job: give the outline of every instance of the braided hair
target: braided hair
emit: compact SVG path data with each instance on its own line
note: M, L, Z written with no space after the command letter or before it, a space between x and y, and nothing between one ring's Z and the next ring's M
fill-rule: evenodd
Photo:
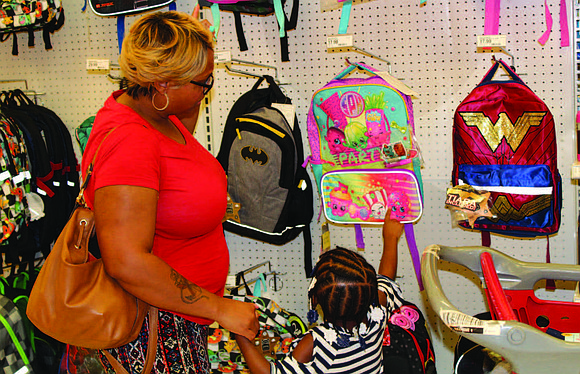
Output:
M310 300L315 299L316 303L321 307L325 320L334 324L339 323L353 322L357 325L365 320L370 305L378 305L378 294L377 279L375 270L362 256L355 252L341 247L339 247L322 254L313 272L313 285L309 291L308 296Z

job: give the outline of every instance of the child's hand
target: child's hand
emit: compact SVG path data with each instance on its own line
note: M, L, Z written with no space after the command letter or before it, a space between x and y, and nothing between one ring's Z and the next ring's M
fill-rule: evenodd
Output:
M383 238L385 239L392 238L398 240L401 236L403 231L404 225L400 222L396 220L389 218L387 213L384 220L383 229Z

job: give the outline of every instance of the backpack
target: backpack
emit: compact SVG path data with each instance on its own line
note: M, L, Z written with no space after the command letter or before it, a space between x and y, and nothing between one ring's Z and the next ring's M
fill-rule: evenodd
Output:
M414 123L411 97L392 86L375 69L360 63L351 64L328 83L314 93L308 115L307 129L309 142L312 154L309 159L322 201L322 209L327 220L334 223L355 225L358 248L364 248L360 224L383 224L386 213L405 224L406 237L412 254L418 281L422 288L419 274L420 260L413 233L413 223L420 218L423 208L420 168L421 164L420 153L414 134ZM345 78L357 68L371 75L365 78Z
M31 365L32 353L27 341L27 337L25 331L21 315L16 305L7 297L0 295L0 321L2 328L0 331L0 366L3 373L14 373L18 372L27 373L35 373Z
M559 230L562 200L561 177L557 168L557 150L554 120L546 104L534 94L505 62L497 60L479 84L457 107L454 117L452 141L453 145L453 163L452 182L454 186L464 184L491 192L492 210L493 217L479 218L472 228L485 232L493 232L516 237L531 237L553 234ZM492 80L500 66L511 76L509 80ZM470 227L464 222L460 222L461 227Z
M383 344L383 365L385 373L410 374L436 374L436 369L435 354L432 341L429 334L424 316L419 308L415 305L406 301L402 306L392 312L386 326Z
M241 17L241 13L266 16L265 15L275 14L278 23L281 48L281 56L283 62L289 61L288 42L287 31L295 29L297 22L299 6L299 0L293 0L292 12L290 18L287 17L284 8L285 0L199 0L200 7L206 7L211 9L214 25L211 29L217 35L219 31L221 10L233 12L235 25L240 51L247 51L248 47L244 33Z
M85 148L96 116L93 115L84 120L75 130L75 137L79 145L82 154Z
M274 301L263 297L247 296L232 296L226 295L225 297L245 302L254 303L259 314L260 331L254 340L256 346L264 356L270 362L284 358L290 352L290 348L293 341L307 332L306 324L297 315L282 308ZM247 373L248 369L244 358L234 338L228 330L222 328L215 323L209 328L208 350L212 373Z
M0 298L5 297L9 299L17 308L24 331L24 341L26 345L31 347L32 355L28 356L33 370L37 373L57 373L60 360L64 351L65 344L57 341L40 331L28 318L26 314L26 310L31 289L39 269L33 267L32 261L25 272L20 264L17 274L13 269L13 274L6 278L0 276Z
M169 10L176 10L176 5L174 0L89 0L90 7L94 13L100 16L117 16L117 31L119 54L121 53L125 30L125 15L146 11L169 5Z
M0 236L0 246L4 246L3 252L8 244L18 239L18 236L22 234L19 228L26 227L30 219L30 213L27 201L26 194L30 192L31 181L30 162L21 130L11 119L0 112L0 184L2 191L0 202L2 209L0 209L0 222L2 229Z
M242 95L235 103L228 114L217 159L225 170L228 178L228 194L231 199L229 208L231 215L223 224L225 230L269 243L279 245L287 243L302 233L304 237L306 269L308 274L312 267L311 252L310 222L313 215L313 201L311 181L306 169L302 166L304 159L302 138L297 118L293 112L294 125L287 123L287 117L275 107L284 108L278 104L290 104L291 100L285 96L270 76L264 76L258 80L251 90ZM269 87L260 89L260 85L265 79Z
M32 221L25 227L28 235L20 235L23 239L28 239L29 243L17 242L11 245L19 255L33 255L39 251L46 255L50 252L51 245L66 223L73 208L79 189L78 163L74 151L70 133L60 118L50 109L34 104L21 90L14 90L2 102L2 111L11 118L22 132L28 155L30 159L31 181L31 191L35 197L42 201L42 208L43 217Z
M60 28L65 23L64 11L60 0L21 0L17 1L9 0L0 0L0 41L4 42L13 34L13 42L12 55L18 56L18 47L17 32L28 32L28 47L34 47L34 30L43 29L43 39L47 50L52 49L50 35Z

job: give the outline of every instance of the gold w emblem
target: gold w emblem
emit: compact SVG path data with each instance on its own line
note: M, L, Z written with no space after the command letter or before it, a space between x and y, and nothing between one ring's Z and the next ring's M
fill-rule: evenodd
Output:
M487 218L496 223L500 219L506 222L511 220L520 221L527 217L531 216L551 206L551 195L541 195L534 199L522 205L522 207L518 210L510 204L507 198L500 194L493 202L493 206L491 210L496 216L496 218Z
M476 126L494 153L504 137L514 152L518 148L527 132L531 126L539 126L547 112L525 112L519 117L514 126L505 112L500 113L497 123L493 124L490 118L480 112L465 112L460 114L467 126Z

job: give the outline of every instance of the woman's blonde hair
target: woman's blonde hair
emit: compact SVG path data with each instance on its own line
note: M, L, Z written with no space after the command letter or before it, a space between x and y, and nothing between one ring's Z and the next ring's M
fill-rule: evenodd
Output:
M200 74L206 69L208 62L208 51L213 49L213 36L206 27L192 17L180 12L170 11L149 14L142 17L133 24L123 42L119 62L124 80L122 85L126 87L128 94L135 98L142 95L151 96L153 92L153 83L172 81L180 85L185 84Z

